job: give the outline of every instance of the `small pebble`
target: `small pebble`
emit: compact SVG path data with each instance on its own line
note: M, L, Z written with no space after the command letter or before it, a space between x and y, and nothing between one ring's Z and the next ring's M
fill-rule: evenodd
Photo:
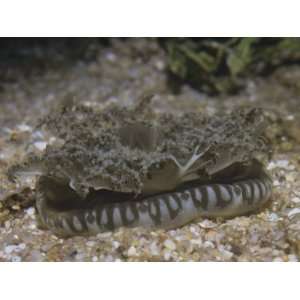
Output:
M112 232L103 232L105 233L101 233L97 234L97 238L102 239L106 239L112 236Z
M37 149L41 151L45 150L47 146L47 142L39 141L37 142L35 142L34 145Z
M162 60L158 60L155 62L155 66L158 70L163 71L165 68L165 64Z
M223 258L227 260L231 259L232 258L234 254L231 252L225 249L223 248L225 247L220 247L219 250L222 255Z
M114 262L115 261L115 257L111 256L113 255L109 255L107 256L105 261L110 262Z
M167 249L171 250L175 250L176 249L176 245L172 240L168 239L166 241L165 239L164 245Z
M268 216L269 221L274 222L278 221L279 218L277 214L275 213L270 213Z
M290 165L288 160L275 160L277 161L272 161L268 164L267 169L270 170L274 169L275 168L280 168L288 170L292 170L296 168L292 165Z
M22 132L32 131L32 127L26 124L21 124L17 126L17 129L21 131Z
M159 249L159 247L158 247L156 242L152 242L150 245L150 247L149 247L151 255L158 255L160 254Z
M166 261L170 260L171 256L171 251L170 250L166 250L163 252L164 258Z
M17 246L22 250L24 250L26 248L26 244L24 243L22 243Z
M207 229L215 228L217 225L213 222L210 220L206 219L201 222L199 224L200 227Z
M20 210L20 206L18 205L13 205L12 208L14 210Z
M300 198L298 197L294 197L290 200L294 203L300 203Z
M291 262L298 262L298 259L296 255L292 254L288 255L288 261Z
M41 131L37 130L38 131L34 131L32 134L32 137L36 139L40 139L44 138L44 135Z
M111 62L115 62L117 58L117 57L113 52L110 52L106 53L106 59Z
M120 243L117 241L112 241L112 245L114 249L118 249L120 247Z
M213 242L209 241L205 241L203 244L204 248L215 248L215 246Z
M85 255L84 253L78 253L77 255L76 253L75 259L78 261L84 261Z
M281 257L277 257L272 261L275 262L283 262L284 261Z
M89 241L85 244L89 247L93 247L96 243L95 241Z
M15 245L9 245L4 248L4 252L7 254L11 254L13 252L17 249L17 246Z
M300 208L299 207L295 207L297 208L291 209L288 213L288 218L290 218L290 219L294 217L296 217L294 216L300 214Z
M13 261L11 262L21 262L22 260L20 256L13 256L11 260Z
M131 246L128 250L128 254L127 252L128 256L136 256L137 254L136 248L133 246Z
M54 144L57 140L55 137L52 137L49 139L49 143L50 145Z
M9 229L11 226L11 222L9 221L5 221L4 225L6 229Z
M192 239L191 242L192 244L200 247L203 245L202 239L200 238L196 239Z
M35 213L35 208L33 207L31 207L25 210L26 212L29 216L33 216Z
M40 251L36 250L32 250L30 253L30 261L37 262L43 261L44 257L42 253Z
M37 229L37 225L34 223L30 224L28 227L29 229L33 230Z

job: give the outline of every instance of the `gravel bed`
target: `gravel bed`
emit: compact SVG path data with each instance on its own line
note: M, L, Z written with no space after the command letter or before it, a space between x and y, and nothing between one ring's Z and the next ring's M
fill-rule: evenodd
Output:
M110 47L99 48L97 59L91 62L78 62L71 67L64 69L51 69L39 76L23 77L12 83L4 83L0 95L1 108L0 117L0 261L299 261L300 254L300 113L297 107L300 95L300 89L297 84L300 79L300 67L288 68L279 70L269 78L252 79L249 83L247 89L236 96L218 97L208 97L184 85L179 94L174 95L170 89L165 71L166 57L154 40L130 39L124 44L115 40ZM238 106L252 105L267 108L271 122L270 137L275 146L274 154L267 167L274 180L274 190L272 198L268 205L255 214L225 220L221 219L200 219L181 228L168 231L161 230L151 231L142 228L126 229L103 233L89 237L77 237L62 239L39 227L34 205L34 181L20 183L10 182L6 172L9 166L22 159L30 151L41 153L52 138L35 128L39 117L50 111L57 104L73 99L91 104L117 102L123 105L131 104L147 93L155 93L154 104L156 109L167 111L195 111L204 112L210 115L221 111L226 113Z

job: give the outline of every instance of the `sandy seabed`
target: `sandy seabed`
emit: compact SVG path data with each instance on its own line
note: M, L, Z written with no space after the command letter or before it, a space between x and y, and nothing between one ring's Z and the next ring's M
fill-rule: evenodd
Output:
M166 57L154 40L130 39L123 43L116 41L109 47L99 48L97 59L91 62L78 61L73 66L64 68L54 68L35 76L16 76L16 81L3 83L0 95L0 261L299 261L300 255L300 112L297 104L300 100L300 67L292 67L279 69L269 77L249 80L246 89L236 96L218 97L209 97L187 86L183 86L179 94L174 95L168 86L166 75ZM38 228L34 205L34 182L25 182L20 184L9 181L6 172L7 168L14 163L20 161L31 151L38 153L43 151L51 138L35 128L39 118L51 110L56 104L72 99L90 104L116 102L129 106L146 93L155 93L153 104L157 110L174 112L197 111L211 115L217 112L229 113L234 108L247 105L263 107L269 111L270 126L269 134L275 146L274 154L267 167L274 181L273 197L267 206L257 213L227 220L201 219L178 229L167 231L162 230L150 231L142 228L126 229L103 233L90 237L77 237L61 239L53 235L49 231Z

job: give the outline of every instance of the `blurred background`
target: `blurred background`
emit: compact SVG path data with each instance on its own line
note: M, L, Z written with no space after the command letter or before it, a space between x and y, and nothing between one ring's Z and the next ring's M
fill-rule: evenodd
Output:
M281 124L280 131L285 131L284 144L287 138L300 141L299 133L300 55L300 38L254 38L249 38L0 38L0 125L10 127L22 123L34 125L38 118L47 113L53 106L70 101L93 103L104 103L115 102L124 105L133 104L146 94L155 94L154 107L158 110L178 112L187 111L200 111L210 115L220 111L225 113L239 106L259 106L267 109L274 114L271 119ZM277 134L279 142L283 138Z
M77 101L117 101L125 104L133 102L146 93L157 94L161 106L171 98L176 99L177 103L184 102L184 106L193 108L193 101L204 107L216 100L216 106L213 110L223 106L226 101L230 102L228 106L240 104L241 96L244 102L257 102L262 106L277 107L284 102L285 109L295 112L300 86L299 80L300 38L0 38L0 82L1 122L13 123L35 112L41 113L55 102L60 102L67 98L73 98ZM239 98L231 102L233 97Z

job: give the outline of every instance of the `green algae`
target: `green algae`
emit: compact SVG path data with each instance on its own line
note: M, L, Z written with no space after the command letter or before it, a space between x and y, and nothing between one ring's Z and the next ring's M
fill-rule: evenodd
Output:
M168 55L168 71L183 82L191 85L195 88L206 93L215 94L234 93L244 86L247 79L257 76L268 74L281 65L297 63L300 61L300 38L266 38L246 37L244 38L172 38L161 41Z

